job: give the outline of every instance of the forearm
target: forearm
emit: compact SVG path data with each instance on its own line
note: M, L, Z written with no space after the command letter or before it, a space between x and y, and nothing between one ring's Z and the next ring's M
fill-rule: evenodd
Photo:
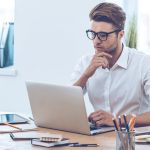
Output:
M150 112L147 112L140 115L137 115L136 120L136 126L146 126L150 125Z
M136 119L135 126L146 126L150 125L150 112L145 112L145 113L138 115L136 115ZM127 120L128 124L130 120L132 116L133 115L127 115ZM124 121L123 117L121 117L121 121L123 125L125 124Z
M80 78L73 84L75 86L79 86L83 88L84 88L88 79L88 77L84 74L82 74Z

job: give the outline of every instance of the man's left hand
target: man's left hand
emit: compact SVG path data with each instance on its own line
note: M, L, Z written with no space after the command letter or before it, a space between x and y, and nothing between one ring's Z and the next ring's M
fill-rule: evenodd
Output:
M113 123L112 118L113 118L112 114L102 110L97 110L99 111L96 111L90 114L88 118L90 122L97 124L96 125L96 126L100 126L104 125L113 126Z

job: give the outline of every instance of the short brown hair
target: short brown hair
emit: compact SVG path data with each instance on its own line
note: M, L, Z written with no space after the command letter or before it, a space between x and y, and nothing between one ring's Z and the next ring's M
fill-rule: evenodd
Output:
M102 21L106 22L111 23L116 27L121 30L124 29L125 22L126 18L126 15L122 8L116 4L112 3L110 3L104 2L106 3L101 3L95 6L91 11L89 15L91 21L92 20L99 22Z

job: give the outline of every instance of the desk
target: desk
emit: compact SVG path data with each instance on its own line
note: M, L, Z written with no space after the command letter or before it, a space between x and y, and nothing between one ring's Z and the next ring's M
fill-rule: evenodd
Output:
M42 131L57 134L61 134L65 137L69 138L71 140L69 141L75 142L77 141L81 143L99 143L100 145L100 147L64 147L47 148L36 146L31 145L30 141L14 141L10 138L9 134L1 134L0 137L0 145L1 147L1 142L4 141L8 142L8 144L13 145L11 149L9 150L49 150L47 149L52 150L115 150L115 136L116 138L115 132L109 132L97 135L92 136L88 136L79 134L71 133L62 131L47 129L43 128L39 128L40 131ZM136 145L135 148L137 150L148 150L150 149L150 145Z

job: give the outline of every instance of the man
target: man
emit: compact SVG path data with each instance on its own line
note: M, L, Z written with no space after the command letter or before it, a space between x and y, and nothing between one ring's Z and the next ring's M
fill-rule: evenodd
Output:
M81 58L80 62L77 65L72 75L72 81L74 81L74 86L78 86L82 87L84 91L87 91L89 99L92 104L94 108L95 112L91 113L89 117L89 121L95 122L97 126L102 125L106 125L113 126L112 117L115 113L116 117L123 114L127 114L128 121L132 114L137 114L136 125L150 125L150 61L150 57L134 49L128 48L122 43L122 39L124 35L124 28L126 17L124 12L121 7L115 4L111 3L100 3L92 9L89 16L91 21L91 29L86 31L88 38L93 41L93 45L96 52L92 55L87 55Z

